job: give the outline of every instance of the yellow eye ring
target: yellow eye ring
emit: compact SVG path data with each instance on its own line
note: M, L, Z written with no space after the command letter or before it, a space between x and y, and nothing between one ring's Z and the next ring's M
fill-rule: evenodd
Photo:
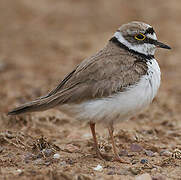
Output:
M139 40L143 41L146 37L144 34L140 33L136 35L133 37L137 40Z

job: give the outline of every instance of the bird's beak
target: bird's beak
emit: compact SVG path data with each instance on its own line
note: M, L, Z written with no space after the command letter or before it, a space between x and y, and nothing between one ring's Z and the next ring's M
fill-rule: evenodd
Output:
M154 43L156 47L161 48L167 49L171 49L172 48L167 45L161 42L157 41L154 42L156 43Z

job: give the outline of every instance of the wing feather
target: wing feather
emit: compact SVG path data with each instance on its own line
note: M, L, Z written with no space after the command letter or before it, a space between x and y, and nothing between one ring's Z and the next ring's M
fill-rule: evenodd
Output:
M29 103L27 103L13 110L8 114L17 114L34 111L45 110L53 107L59 105L84 102L91 99L95 99L104 97L108 97L118 92L122 92L139 81L141 77L147 73L147 66L145 62L139 61L133 56L126 51L120 48L109 42L109 44L102 50L95 55L85 60L63 79L59 85L47 95Z

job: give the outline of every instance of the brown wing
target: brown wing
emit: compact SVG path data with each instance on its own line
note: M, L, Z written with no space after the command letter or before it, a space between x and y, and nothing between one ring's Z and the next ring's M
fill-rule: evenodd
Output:
M120 48L109 42L109 44L101 51L94 56L83 61L76 69L66 76L64 80L53 90L47 95L35 101L25 104L9 113L10 114L17 114L25 112L44 110L51 108L57 105L75 103L77 103L97 98L107 97L117 92L124 91L128 87L134 84L139 81L142 75L146 74L147 70L146 64L142 61L138 61L131 55L126 51Z
M91 99L98 98L107 97L117 92L124 91L128 87L134 84L139 81L140 77L145 74L146 74L147 70L147 66L144 62L138 61L126 51L122 49L118 48L112 44L107 47L94 56L90 58L85 60L70 74L66 77L58 87L49 94L49 102L55 101L55 98L57 102L58 100L58 104L73 103L77 103Z

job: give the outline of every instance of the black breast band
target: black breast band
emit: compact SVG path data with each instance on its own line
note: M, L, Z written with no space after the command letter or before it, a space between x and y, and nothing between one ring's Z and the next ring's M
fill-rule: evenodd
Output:
M147 60L145 59L149 60L154 58L154 55L146 55L142 53L136 51L129 48L119 41L116 37L112 37L110 40L110 41L119 47L124 49L128 51L134 55L135 55L141 58Z

